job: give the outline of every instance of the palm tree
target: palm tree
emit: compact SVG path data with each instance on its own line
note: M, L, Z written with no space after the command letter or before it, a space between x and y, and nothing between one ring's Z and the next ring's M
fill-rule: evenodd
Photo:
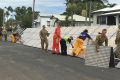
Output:
M12 12L13 10L13 9L10 5L7 9Z
M108 0L83 0L84 3L86 3L86 10L88 13L89 18L89 22L91 22L91 11L94 10L100 9L106 6L103 4L107 3L108 5ZM86 17L86 22L87 20L87 15ZM88 7L89 4L89 9ZM96 8L95 9L95 7L96 7Z
M85 13L86 15L84 16L88 17L87 16L91 17L91 12L94 10L96 10L106 7L105 4L108 4L108 0L66 0L66 7L67 5L66 11L67 15L66 19L67 21L70 15L72 18L72 23L73 21L73 14L78 14L78 15L82 13L82 11L83 11L87 12ZM86 19L87 21L87 18Z
M106 6L110 7L113 7L117 5L118 4L112 3L114 4L109 4Z
M66 6L67 4L67 10L66 8L67 13L66 20L68 20L68 19L71 15L71 25L74 26L74 24L73 20L74 22L73 17L74 13L77 7L76 2L75 4L75 0L65 0L67 1Z

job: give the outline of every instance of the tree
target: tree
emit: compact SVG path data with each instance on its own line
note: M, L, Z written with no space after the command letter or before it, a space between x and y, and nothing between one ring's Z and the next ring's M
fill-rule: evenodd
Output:
M69 3L68 6L68 11L69 15L68 16L71 16L72 25L73 27L73 16L75 12L76 8L77 7L75 3ZM68 17L68 18L69 18L70 17Z
M108 0L66 0L66 6L68 6L69 3L73 3L76 4L77 7L76 7L74 11L76 11L73 13L80 15L81 15L82 11L82 10L86 10L86 3L88 8L87 7L87 12L88 14L90 10L89 11L90 6L89 8L90 4L90 2L92 2L91 9L91 11L97 10L102 8L106 7L106 4L108 4ZM66 12L68 12L68 9L69 7L66 8ZM86 15L88 16L90 14Z
M113 7L117 5L118 4L112 3L114 4L107 4L108 7Z
M23 28L33 27L32 26L32 16L33 12L31 7L27 7L23 6L22 7L18 7L15 9L16 15L16 19L17 21L21 21L21 24ZM35 19L37 19L37 17L39 14L39 12L37 11L35 11Z
M5 8L7 9L7 12L5 14L6 17L12 16L9 14L13 12L17 15L15 15L16 20L15 20L11 18L8 20L7 20L6 24L5 22L6 27L13 26L13 24L16 25L19 23L21 26L21 27L25 28L32 27L32 16L33 12L31 7L27 7L23 6L22 7L18 7L14 9L10 6ZM3 20L3 9L0 8L0 28L2 26ZM39 14L39 12L37 11L35 11L35 18L36 20Z
M13 9L10 5L7 9L8 11L13 12Z
M67 9L66 7L66 12L63 13L67 15L66 18L66 20L67 22L70 15L72 17L73 14L82 15L83 15L87 17L91 17L91 12L95 10L101 9L107 7L106 3L107 4L108 4L108 0L66 0L66 5Z
M67 14L66 21L68 21L68 19L71 15L71 20L72 24L70 25L74 26L74 21L73 23L74 19L73 21L73 16L76 10L77 6L74 1L75 0L68 0L69 2L67 4L67 10L66 8Z
M26 28L30 28L32 25L32 14L26 14L22 19L22 27Z
M2 27L3 19L3 9L0 8L0 27Z

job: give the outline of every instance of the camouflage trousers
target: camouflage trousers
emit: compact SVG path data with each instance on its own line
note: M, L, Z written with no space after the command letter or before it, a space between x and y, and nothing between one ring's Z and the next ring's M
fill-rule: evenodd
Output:
M120 42L118 45L117 43L116 51L115 52L117 57L120 58Z

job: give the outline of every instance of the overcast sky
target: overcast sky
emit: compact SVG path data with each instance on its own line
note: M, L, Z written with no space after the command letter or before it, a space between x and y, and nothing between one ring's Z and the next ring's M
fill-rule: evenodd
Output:
M109 0L110 3L113 3L120 4L120 0Z
M36 0L36 3L35 10L42 12L40 13L44 13L55 14L55 13L58 14L63 13L64 12L66 7L65 6L65 0ZM32 8L32 4L33 0L0 0L0 7L2 8L6 6L11 6L15 8L15 7L20 6L24 6L22 5L27 6L31 6ZM115 3L120 4L120 0L109 0L110 3Z

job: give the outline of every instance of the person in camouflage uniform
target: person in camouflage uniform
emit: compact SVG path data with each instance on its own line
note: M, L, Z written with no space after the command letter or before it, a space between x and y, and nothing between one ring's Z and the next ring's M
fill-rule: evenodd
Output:
M103 46L103 43L105 43L105 46L108 46L108 39L106 35L107 31L107 29L103 29L101 34L100 32L99 35L98 34L95 41L96 49L97 52L100 52L98 51L99 47L99 46Z
M7 41L7 29L4 27L2 31L2 34L5 41Z
M0 28L0 42L2 39L2 35L3 37L2 32L2 28Z
M42 49L47 51L48 49L48 39L47 38L49 35L48 31L45 29L45 25L43 25L43 29L41 30L39 34L40 36L41 41L41 45ZM46 44L46 47L44 49L44 44Z
M119 24L118 30L116 35L115 44L117 45L116 49L116 53L115 51L117 57L120 58L120 26Z

